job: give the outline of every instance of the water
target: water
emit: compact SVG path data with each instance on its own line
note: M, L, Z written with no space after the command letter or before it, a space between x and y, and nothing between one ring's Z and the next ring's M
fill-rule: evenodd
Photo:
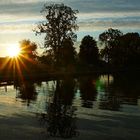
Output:
M133 80L128 78L126 79L114 79L114 77L110 75L109 77L106 75L102 75L98 77L86 77L86 76L75 79L71 78L66 78L63 80L55 81L49 81L36 83L27 81L27 82L20 84L15 89L14 85L1 86L0 89L0 103L1 105L8 104L12 106L20 107L22 109L29 110L27 111L34 112L46 112L47 110L48 102L53 102L54 98L54 96L59 96L57 100L61 100L61 104L65 105L74 106L85 111L85 115L89 110L89 109L96 110L100 111L107 110L114 112L114 111L127 112L132 112L138 114L140 113L140 83L138 80L132 81Z
M15 113L24 111L42 114L48 114L50 121L47 120L49 125L48 130L52 136L56 135L58 129L61 136L66 137L72 137L74 134L77 135L75 132L80 132L82 136L86 135L91 138L103 135L103 137L116 137L121 139L129 136L130 139L139 139L139 132L140 128L138 124L140 121L140 83L138 77L125 77L123 76L119 77L104 75L99 76L83 76L78 78L66 77L61 80L47 81L39 82L35 82L27 81L23 83L18 83L15 87L13 84L5 86L2 85L0 88L0 115L5 115L9 116ZM40 121L44 122L45 118L46 117L40 116ZM68 135L68 128L71 128L73 131ZM76 118L78 119L77 125L74 124ZM65 124L65 130L64 126L60 125L63 121ZM121 132L124 132L123 136L120 135ZM57 128L60 126L63 131ZM53 123L56 121L57 119L57 123ZM56 132L54 131L56 128ZM110 135L110 131L112 132Z

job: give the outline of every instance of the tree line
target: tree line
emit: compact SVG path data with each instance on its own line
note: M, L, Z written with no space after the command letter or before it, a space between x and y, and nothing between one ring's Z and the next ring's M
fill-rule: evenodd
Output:
M83 38L79 47L79 52L75 51L74 43L76 40L77 36L75 32L78 28L77 24L77 20L76 14L79 12L76 10L74 10L70 7L66 6L63 4L53 4L49 5L45 4L41 12L45 15L46 21L41 22L37 27L36 33L38 34L46 33L45 40L45 46L44 44L45 51L43 55L38 60L44 63L55 69L60 69L68 71L76 69L85 70L93 70L97 68L99 69L108 68L112 70L119 70L140 69L139 59L140 61L140 35L137 33L128 33L124 34L121 30L110 28L99 35L97 42L91 35L87 35Z

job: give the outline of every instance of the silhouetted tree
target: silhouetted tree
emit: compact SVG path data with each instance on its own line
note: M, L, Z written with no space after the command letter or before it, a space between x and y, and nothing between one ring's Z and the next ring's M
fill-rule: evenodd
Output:
M100 41L103 46L104 44L104 47L101 51L101 55L105 60L106 61L109 63L110 61L110 52L112 51L110 51L112 48L113 47L112 44L117 38L123 35L123 34L120 30L116 29L109 28L108 30L104 32L99 35L99 41Z
M15 63L16 71L17 71L19 75L24 75L25 72L27 75L27 71L29 74L29 72L32 73L37 71L38 70L37 63L37 44L33 42L32 42L29 40L22 40L20 43L20 51L21 49L19 57L17 58L15 62L17 63Z
M76 21L77 17L75 16L78 11L73 9L69 7L64 5L65 4L53 4L49 5L45 4L41 12L44 13L46 19L47 20L40 23L37 28L36 33L46 33L45 42L45 48L51 48L53 52L54 57L54 61L57 66L59 66L61 54L61 50L62 44L65 39L69 39L69 38L73 41L75 41L77 37L75 33L74 32L78 27L76 23Z
M34 42L29 41L31 40L22 40L20 43L21 55L23 58L28 59L35 60L37 57L37 50L36 52L37 48L37 44Z
M99 59L99 55L96 41L90 36L88 35L83 38L80 46L80 50L79 55L80 63L89 65L93 65L92 66L97 64Z
M51 67L53 66L53 56L52 49L47 50L44 54L43 52L43 55L38 57L38 60L42 63L47 65Z
M128 33L120 37L113 43L113 47L111 51L111 56L112 64L115 66L121 68L119 67L128 68L140 68L140 63L139 65L140 59L140 37L138 33Z
M72 70L73 69L75 64L76 64L76 52L74 46L73 48L73 43L71 39L70 38L68 39L63 40L61 50L61 54L60 59L61 61L60 62L62 67L64 67L68 70Z

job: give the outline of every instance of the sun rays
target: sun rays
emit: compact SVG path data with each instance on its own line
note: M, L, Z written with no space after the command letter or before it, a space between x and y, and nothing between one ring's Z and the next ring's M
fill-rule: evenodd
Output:
M13 44L9 47L8 47L7 51L8 57L5 57L2 63L1 64L0 68L4 76L5 74L6 78L8 76L12 77L21 81L24 81L25 77L26 79L27 74L30 75L31 73L31 71L30 66L35 63L34 62L29 56L24 54L25 53L20 47L20 46L14 44L13 46Z

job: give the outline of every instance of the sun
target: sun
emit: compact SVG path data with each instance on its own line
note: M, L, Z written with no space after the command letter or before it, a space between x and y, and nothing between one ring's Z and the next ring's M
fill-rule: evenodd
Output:
M7 49L7 52L8 56L13 58L14 57L18 57L20 53L20 51L21 51L19 46L17 45L19 44L14 44L10 45Z

